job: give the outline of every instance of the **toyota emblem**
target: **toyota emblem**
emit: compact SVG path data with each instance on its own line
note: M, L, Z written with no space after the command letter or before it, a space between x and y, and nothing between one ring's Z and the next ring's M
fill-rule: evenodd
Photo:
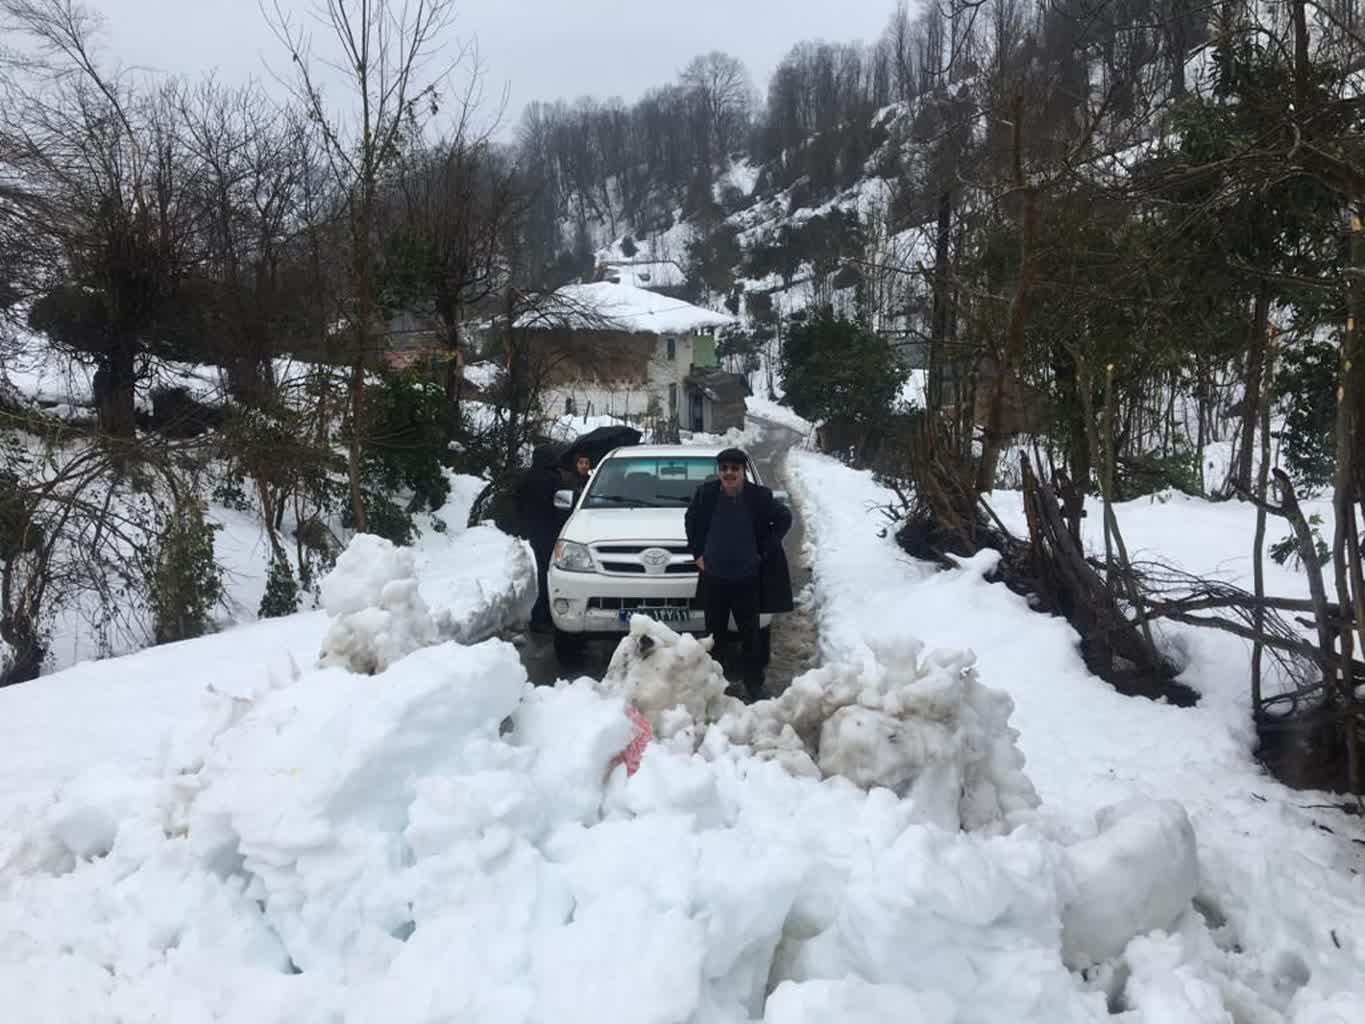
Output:
M661 548L651 548L641 552L640 561L652 572L662 572L671 561L671 554L668 550Z

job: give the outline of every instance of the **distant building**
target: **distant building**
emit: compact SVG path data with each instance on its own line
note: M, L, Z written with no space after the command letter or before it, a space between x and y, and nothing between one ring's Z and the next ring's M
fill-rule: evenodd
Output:
M735 322L733 317L634 286L606 281L561 288L546 307L519 320L516 327L528 333L550 361L541 402L549 415L605 415L637 421L661 420L685 430L711 429L707 424L735 421L734 387L720 379L731 376L716 369L715 333ZM742 399L737 424L743 424Z

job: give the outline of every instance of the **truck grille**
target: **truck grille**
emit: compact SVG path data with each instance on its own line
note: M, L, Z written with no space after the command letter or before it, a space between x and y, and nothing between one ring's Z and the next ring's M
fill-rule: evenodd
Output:
M634 609L642 607L678 607L701 611L702 603L694 598L631 598L609 597L593 597L588 599L586 607L590 610L607 610Z
M593 547L601 555L638 555L646 550L661 547L675 555L689 555L691 550L685 545L661 544L600 544Z

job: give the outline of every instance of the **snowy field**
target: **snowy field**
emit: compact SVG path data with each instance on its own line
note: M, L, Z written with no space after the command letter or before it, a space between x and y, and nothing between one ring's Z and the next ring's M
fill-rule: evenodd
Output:
M1365 1019L1365 894L1345 855L1351 822L1302 807L1322 798L1284 790L1255 769L1229 693L1192 712L1120 697L1083 671L1069 628L983 580L984 560L935 574L901 557L867 507L887 498L867 475L799 451L788 466L811 546L824 661L777 699L748 709L731 699L703 644L638 619L604 678L531 689L513 647L481 636L525 612L530 571L524 548L487 527L426 537L411 551L359 537L323 585L324 609L76 668L0 693L0 1006L23 1022L708 1022L1068 1022L1345 1024Z

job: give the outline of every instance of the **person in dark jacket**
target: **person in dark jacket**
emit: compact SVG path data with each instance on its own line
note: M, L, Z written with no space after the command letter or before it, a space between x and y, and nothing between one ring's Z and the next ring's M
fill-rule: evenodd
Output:
M575 460L575 467L571 487L575 496L575 504L589 481L593 468L592 459L587 454L579 454Z
M532 631L547 632L553 627L550 611L547 574L556 541L565 521L565 513L553 507L556 491L566 488L557 464L558 447L544 444L533 452L532 466L523 477L516 490L517 512L522 534L531 544L537 563L539 590L531 615Z
M766 662L759 625L761 613L793 610L790 576L781 542L792 525L791 510L776 500L770 488L745 481L748 456L741 449L724 449L717 457L719 478L698 486L685 516L688 545L700 572L699 592L705 611L707 632L715 639L714 653L718 658L727 640L730 619L733 614L742 649L745 688L751 701L766 699L765 676Z

